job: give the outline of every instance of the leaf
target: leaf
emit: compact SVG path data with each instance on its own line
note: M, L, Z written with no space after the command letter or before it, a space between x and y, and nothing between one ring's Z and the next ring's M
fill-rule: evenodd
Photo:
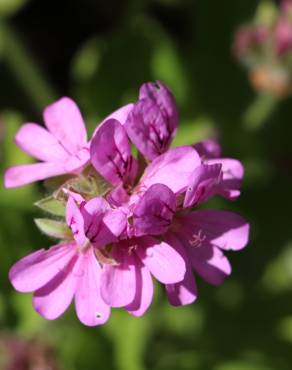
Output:
M37 226L42 232L51 237L59 239L72 239L72 233L69 227L63 222L58 221L49 219L41 218L43 219L36 219L34 220Z
M66 208L64 202L61 201L52 196L50 196L40 200L33 204L42 210L57 216L65 216L66 210Z

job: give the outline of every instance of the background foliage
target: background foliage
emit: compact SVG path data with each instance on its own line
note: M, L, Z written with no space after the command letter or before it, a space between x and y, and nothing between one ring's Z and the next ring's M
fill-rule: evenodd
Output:
M63 95L69 95L79 103L91 133L100 119L123 103L136 99L138 86L144 81L160 79L169 85L177 98L181 114L181 124L176 144L191 143L211 136L219 138L226 156L240 158L247 168L242 197L234 203L216 199L212 206L238 211L250 220L252 227L251 242L246 250L230 256L234 273L220 288L211 287L199 280L199 299L195 304L181 308L170 307L162 290L156 288L155 303L143 318L133 318L120 310L115 310L108 324L92 329L82 326L77 320L73 309L57 321L49 322L42 319L31 309L31 297L14 292L7 279L8 269L17 259L29 252L53 243L39 233L32 219L40 214L31 205L45 193L39 185L33 185L14 190L0 190L0 341L12 336L25 340L44 341L49 344L58 370L104 370L290 370L292 361L292 199L291 195L292 181L292 109L291 98L273 103L273 109L266 109L270 99L264 99L262 104L255 104L258 98L249 85L244 70L236 64L230 52L233 34L238 25L252 17L258 3L254 0L151 0L106 1L76 0L69 2L53 0L0 0L0 143L1 173L9 165L30 160L11 143L19 125L26 120L41 122L42 107ZM256 128L245 123L251 108L256 121L260 120L263 109L268 112L262 125ZM0 355L0 369L6 369L4 351Z

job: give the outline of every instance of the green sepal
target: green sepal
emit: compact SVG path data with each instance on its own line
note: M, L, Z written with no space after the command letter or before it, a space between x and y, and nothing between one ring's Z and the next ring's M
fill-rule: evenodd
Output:
M71 231L69 227L63 222L58 221L44 218L39 218L41 219L36 219L34 220L38 228L45 234L53 238L69 240L73 239L73 236Z
M33 204L44 211L56 216L60 216L65 217L66 209L64 202L55 198L54 196L49 196L40 200Z

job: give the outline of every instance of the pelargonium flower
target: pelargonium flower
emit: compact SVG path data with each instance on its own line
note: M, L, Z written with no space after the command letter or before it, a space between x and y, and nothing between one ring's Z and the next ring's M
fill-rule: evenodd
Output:
M9 277L15 289L21 292L34 292L33 303L35 310L45 318L51 320L55 319L64 313L74 298L77 315L80 321L86 325L93 326L105 323L110 316L110 307L124 307L131 313L137 316L142 315L152 302L153 286L151 274L164 284L175 283L183 280L185 272L185 263L181 256L172 248L164 242L158 241L150 237L136 238L118 241L119 237L125 229L126 223L126 214L120 209L113 210L103 198L95 198L86 203L82 202L79 208L71 196L67 204L66 221L72 232L72 240L66 241L52 247L48 250L39 250L17 262L10 270Z
M78 173L85 166L89 163L89 145L85 125L79 109L75 102L71 99L67 97L62 98L44 109L44 121L46 129L39 125L34 123L27 123L22 126L16 134L15 141L18 147L33 157L41 161L41 163L14 166L8 169L5 174L4 180L6 188L16 187L40 180L59 175L71 173ZM129 104L112 113L110 117L114 117L124 122L133 104Z
M173 284L167 284L166 287L170 303L180 305L192 303L197 297L197 289L192 270L208 282L215 285L221 284L226 276L231 273L231 267L229 261L224 255L223 250L239 250L245 247L248 241L249 225L242 217L232 212L205 209L201 210L193 210L194 207L206 201L218 192L218 187L224 190L224 183L221 163L209 165L202 164L195 170L188 187L184 193L183 202L180 202L182 195L177 195L165 185L153 185L142 197L133 210L133 223L134 234L142 234L163 235L163 239L184 258L187 270L183 281Z
M173 95L161 82L145 84L141 87L138 102L128 105L113 113L96 128L92 140L85 145L90 157L76 171L74 180L77 184L73 189L65 182L46 202L53 202L53 210L66 202L66 220L70 233L66 232L60 243L46 251L40 250L22 259L13 266L10 272L10 279L16 290L34 293L33 304L36 310L47 319L55 319L65 311L75 296L76 312L81 322L90 326L102 324L109 318L111 308L122 307L135 316L143 315L151 304L153 292L153 277L165 286L170 302L175 305L189 304L197 298L197 290L193 271L212 284L220 284L231 271L231 267L223 252L228 249L239 250L247 244L249 230L246 221L234 213L224 211L195 209L217 194L231 200L238 198L244 172L242 164L234 159L221 157L221 148L217 142L209 140L189 146L169 148L178 124L178 113ZM131 152L134 144L139 152L136 156Z
M292 12L292 4L291 0L282 0L278 7L268 3L258 9L253 20L247 25L240 26L235 35L232 49L235 57L248 68L250 82L256 91L260 93L267 93L278 98L283 98L291 94L291 85L292 75L290 59L292 51L292 20L291 16ZM268 20L261 16L262 12L267 12L271 15Z
M104 323L110 315L110 307L105 303L100 294L100 282L102 271L102 266L98 260L103 254L98 254L98 248L118 240L118 236L123 232L126 224L125 214L119 210L112 210L103 198L95 198L86 203L81 204L80 210L71 196L67 202L66 219L68 225L72 231L72 240L65 240L47 250L41 249L22 259L13 266L9 273L9 278L15 289L21 292L34 292L33 305L36 311L47 319L52 320L62 315L75 297L75 306L79 320L86 325L92 326ZM106 263L116 263L108 259Z
M183 282L167 285L171 303L180 304L190 303L197 295L196 288L190 268L192 259L197 260L194 269L211 283L218 284L231 272L231 266L221 250L228 249L239 250L247 244L249 231L248 223L236 214L224 211L206 210L192 212L186 215L185 211L206 201L217 193L229 199L236 199L240 194L240 187L244 172L242 164L238 160L227 158L215 158L222 153L216 142L210 140L190 147L180 147L171 149L154 159L146 168L137 185L133 186L137 173L136 166L131 168L131 164L135 163L130 151L130 146L124 128L116 121L109 119L97 133L91 144L91 151L92 163L98 172L114 185L123 185L123 189L127 189L120 198L120 204L129 204L129 213L128 217L132 220L128 230L128 234L135 237L146 235L165 237L165 241L173 248L177 250L185 260L187 272ZM116 192L116 205L121 192ZM182 196L184 200L180 207L177 207ZM102 149L107 141L106 154ZM197 147L201 156L193 149ZM177 297L182 294L181 302ZM182 240L186 240L183 247ZM183 298L186 293L187 299Z

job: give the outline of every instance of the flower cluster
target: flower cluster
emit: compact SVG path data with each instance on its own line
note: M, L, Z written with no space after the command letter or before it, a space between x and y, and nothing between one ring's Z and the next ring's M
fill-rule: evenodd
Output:
M231 200L239 197L243 170L241 163L235 159L221 158L221 147L214 141L209 140L189 146L169 147L176 132L179 119L175 99L167 87L160 82L142 84L138 101L123 107L113 113L98 125L91 140L87 140L84 122L76 104L70 98L62 98L44 110L45 128L33 123L22 125L16 136L16 143L23 150L42 162L12 167L5 174L6 187L20 186L38 180L46 180L45 184L54 190L52 194L36 204L59 218L35 220L41 230L61 241L47 250L41 249L23 258L12 267L9 274L10 281L16 290L22 292L33 292L33 305L36 311L45 318L51 320L61 316L74 299L78 318L84 325L93 326L105 323L110 315L111 308L122 307L134 316L142 316L150 305L153 297L153 277L164 285L170 303L176 306L193 303L198 295L195 276L200 276L210 284L219 285L231 272L231 266L225 254L227 250L239 250L246 246L250 227L243 218L231 212L199 207L213 196L219 195Z
M270 93L278 97L284 97L292 93L291 82L292 84L292 0L282 0L278 10L273 3L265 2L260 4L259 9L254 20L248 25L241 26L235 35L233 50L235 57L249 69L249 76L251 83L257 91Z

